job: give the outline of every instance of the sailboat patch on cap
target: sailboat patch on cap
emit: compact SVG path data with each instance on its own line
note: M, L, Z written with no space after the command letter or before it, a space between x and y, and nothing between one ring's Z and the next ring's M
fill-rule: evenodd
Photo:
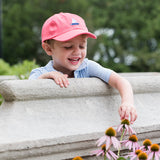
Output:
M71 25L79 25L79 23L73 18L72 17L72 21Z

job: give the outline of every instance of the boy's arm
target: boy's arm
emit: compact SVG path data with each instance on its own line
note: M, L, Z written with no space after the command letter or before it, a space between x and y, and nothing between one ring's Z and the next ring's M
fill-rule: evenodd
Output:
M53 79L57 85L59 85L61 87L67 87L69 84L68 77L67 79L68 75L67 74L63 74L59 72L55 71L51 71L53 72L48 72L43 74L38 77L38 79Z
M120 94L121 98L121 104L119 108L119 113L122 121L122 119L129 119L130 116L130 122L132 123L136 120L137 116L137 112L134 106L133 93L132 88L130 84L126 79L122 77L118 74L114 72L112 72L108 83L110 84L108 85L110 85L118 90Z

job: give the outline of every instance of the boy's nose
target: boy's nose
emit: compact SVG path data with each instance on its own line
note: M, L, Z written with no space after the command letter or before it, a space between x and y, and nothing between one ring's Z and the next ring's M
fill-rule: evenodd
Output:
M73 52L73 55L79 55L81 53L81 49L78 47L76 47Z

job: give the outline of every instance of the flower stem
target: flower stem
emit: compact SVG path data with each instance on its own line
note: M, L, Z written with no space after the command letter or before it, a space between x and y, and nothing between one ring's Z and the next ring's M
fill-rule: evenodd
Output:
M104 156L104 160L107 160L107 158L105 154Z
M122 141L124 135L125 129L124 127L121 135L120 141ZM117 156L119 157L120 153L120 149L119 147Z

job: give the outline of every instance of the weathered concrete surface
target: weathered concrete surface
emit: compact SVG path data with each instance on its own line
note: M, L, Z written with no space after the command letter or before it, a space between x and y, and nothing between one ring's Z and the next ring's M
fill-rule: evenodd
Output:
M9 75L0 75L0 82L4 81L5 80L15 80L19 78L17 76ZM2 101L1 95L0 98L0 105Z
M19 78L17 76L7 75L0 75L0 82L4 81L5 80L14 80Z
M70 159L78 155L83 157L87 160L96 160L96 157L89 158L90 151L96 149L95 142L104 132L110 126L118 125L120 121L118 113L118 109L120 102L120 97L116 90L110 87L100 80L95 78L91 78L87 79L69 79L70 85L66 88L61 88L55 84L53 80L14 80L1 82L0 87L0 94L2 94L5 100L0 109L0 126L1 130L0 135L0 160L20 160L55 160ZM152 141L156 143L160 143L160 92L160 76L156 75L138 76L126 76L132 85L135 95L135 105L137 106L138 118L133 127L137 131L139 140L141 141L145 138L151 138Z

